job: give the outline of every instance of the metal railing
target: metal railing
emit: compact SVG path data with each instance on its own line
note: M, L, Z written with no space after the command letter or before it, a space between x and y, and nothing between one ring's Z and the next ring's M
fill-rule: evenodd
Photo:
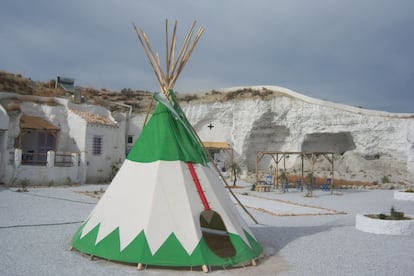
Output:
M47 153L39 153L25 152L27 153L22 153L22 159L21 164L24 165L44 166L48 165L47 164Z
M74 166L72 157L72 153L64 153L56 152L55 157L55 161L54 163L56 167L70 167Z
M21 158L21 165L40 166L47 166L47 158L48 154L46 153L23 152ZM73 155L69 152L56 152L54 159L54 167L71 167L80 164L74 164ZM15 160L15 152L10 150L9 155L9 164L14 164Z

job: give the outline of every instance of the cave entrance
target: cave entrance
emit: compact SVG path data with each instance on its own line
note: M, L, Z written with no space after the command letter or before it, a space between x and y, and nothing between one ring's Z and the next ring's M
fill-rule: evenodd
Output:
M301 151L306 151L333 152L338 154L342 154L347 151L354 150L356 147L353 138L352 134L349 132L340 132L336 133L312 133L306 135L303 142L301 146Z
M200 223L203 237L211 251L218 256L222 258L227 258L232 257L236 255L236 251L231 241L228 233L223 221L221 217L217 212L210 210L205 210L200 215Z

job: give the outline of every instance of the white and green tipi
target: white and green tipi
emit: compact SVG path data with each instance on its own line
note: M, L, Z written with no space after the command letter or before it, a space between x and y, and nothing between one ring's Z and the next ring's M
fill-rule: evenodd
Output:
M174 61L171 49L175 48L175 25L170 48L167 41L167 64L170 64L165 75L161 72L157 58L152 52L145 34L135 28L153 67L158 64L154 69L160 82L163 92L154 95L157 105L152 115L125 161L105 193L89 216L74 235L72 242L73 247L84 253L112 260L142 265L173 266L204 266L230 266L254 260L261 254L262 248L237 210L222 182L212 165L197 135L187 120L176 100L172 87L176 79L202 32L201 27L190 48L190 39L186 38L183 48L183 54ZM178 71L174 71L173 66L182 67ZM192 35L193 25L187 37Z

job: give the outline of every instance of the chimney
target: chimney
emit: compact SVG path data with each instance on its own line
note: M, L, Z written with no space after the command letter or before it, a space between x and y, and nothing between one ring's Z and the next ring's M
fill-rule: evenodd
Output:
M79 104L82 102L81 89L77 87L76 87L73 94L73 99L74 103Z

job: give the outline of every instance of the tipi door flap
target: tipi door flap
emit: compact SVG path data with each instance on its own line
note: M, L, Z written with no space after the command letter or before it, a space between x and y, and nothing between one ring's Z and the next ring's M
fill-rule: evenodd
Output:
M216 255L222 258L227 258L232 257L236 255L236 250L232 243L226 228L222 219L220 215L216 211L208 210L204 211L200 214L200 223L203 237L207 245L212 252Z

